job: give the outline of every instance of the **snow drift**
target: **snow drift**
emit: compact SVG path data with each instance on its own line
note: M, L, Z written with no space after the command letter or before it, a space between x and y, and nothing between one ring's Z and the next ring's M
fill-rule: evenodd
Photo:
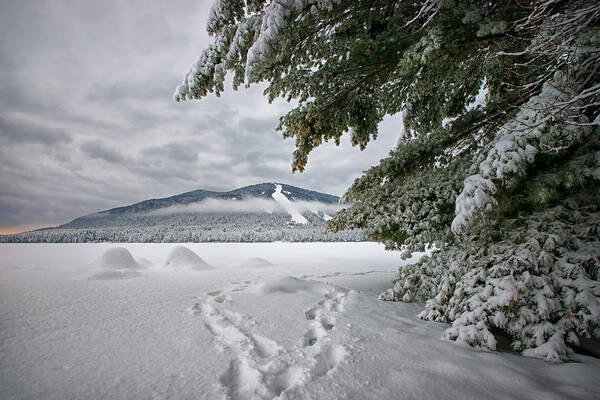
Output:
M142 267L133 257L130 252L126 248L120 247L117 247L106 250L102 255L94 264L98 267L106 269L138 269Z
M99 259L92 263L92 267L101 270L88 278L91 280L109 280L128 279L141 276L141 273L136 270L144 268L144 265L138 263L127 249L122 247L114 247L105 251Z
M267 244L229 243L209 243L188 247L216 265L228 265L242 255L258 254L277 263L277 269L251 269L216 268L209 273L177 273L173 270L100 269L110 279L130 273L144 275L137 279L101 281L85 279L80 273L92 254L99 256L113 244L37 244L0 246L0 302L3 316L0 339L0 398L58 400L87 398L101 392L104 398L155 398L252 399L264 393L262 398L335 400L340 399L513 399L584 400L596 398L600 390L600 359L574 353L574 362L557 364L505 352L478 352L439 338L448 324L432 323L414 318L422 304L388 303L377 300L375 294L387 285L401 262L396 255L375 242L354 243L271 243ZM175 245L135 243L126 245L140 265L144 257L161 265Z
M250 258L241 263L240 267L249 268L261 268L270 267L274 266L274 264L267 260L263 258L257 257L253 257L255 258Z
M183 246L177 246L172 249L165 262L164 267L167 268L182 270L205 270L214 269L211 265L207 263L193 251Z
M260 288L260 291L267 294L274 293L280 293L289 294L304 291L309 291L321 293L324 293L331 289L328 285L320 282L305 280L290 276L265 282Z

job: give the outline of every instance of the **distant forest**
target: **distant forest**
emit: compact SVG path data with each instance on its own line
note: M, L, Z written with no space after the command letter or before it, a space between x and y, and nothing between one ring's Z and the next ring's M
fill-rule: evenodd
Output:
M88 220L85 228L52 228L10 235L0 236L0 243L40 243L129 242L268 242L278 241L301 242L335 242L362 241L366 240L360 230L351 230L334 233L325 233L324 219L316 214L304 213L310 224L290 224L290 215L283 213L203 213L193 214L150 215L142 214L121 215L117 218L101 218Z

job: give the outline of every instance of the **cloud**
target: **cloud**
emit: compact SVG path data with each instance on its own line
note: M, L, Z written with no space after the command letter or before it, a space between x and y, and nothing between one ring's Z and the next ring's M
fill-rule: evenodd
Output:
M56 145L60 143L67 143L72 140L71 136L61 128L54 128L36 124L28 121L9 120L5 117L0 116L0 136L5 140L11 144L21 143L32 144L36 143L44 145Z
M245 129L251 132L256 133L264 134L274 132L277 125L277 121L271 118L263 119L254 118L250 117L245 117L240 120L240 128Z
M198 151L193 148L195 147L199 147L197 143L180 143L172 142L164 145L148 148L142 151L144 155L152 157L175 162L192 163L198 160Z
M26 2L0 2L0 121L0 229L4 226L63 223L82 215L151 198L164 197L200 188L221 191L261 182L276 181L338 195L364 170L386 155L396 142L398 130L393 119L384 123L378 140L361 153L345 139L340 147L328 144L314 151L304 174L292 174L289 166L295 143L274 132L279 117L292 107L286 101L276 100L271 104L263 97L264 84L233 92L229 77L222 97L210 96L200 101L175 103L170 96L189 67L210 41L204 27L211 3L195 0L175 0L167 2L92 0L83 2L30 0Z
M146 82L132 81L98 82L93 84L86 94L86 98L91 101L101 104L108 102L119 102L132 100L135 101L164 101L170 98L173 90L172 83L168 80L160 81L150 85Z
M149 215L195 214L216 213L285 213L286 211L281 205L274 200L259 198L251 198L231 200L210 198L197 202L184 205L178 205L166 207L148 212ZM345 206L338 204L330 204L319 202L296 201L292 203L292 207L299 212L306 212L334 214Z
M126 160L119 150L110 147L103 143L99 141L94 141L90 142L82 143L81 150L93 159L100 159L109 162L121 164L125 164Z

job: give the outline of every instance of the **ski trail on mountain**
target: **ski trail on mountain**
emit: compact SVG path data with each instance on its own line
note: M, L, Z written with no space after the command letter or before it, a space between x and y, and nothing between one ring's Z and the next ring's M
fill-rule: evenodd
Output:
M192 306L193 315L199 316L213 336L215 344L219 350L231 353L232 358L227 369L218 380L228 399L234 400L249 399L269 400L291 394L310 382L326 375L342 361L347 353L342 345L333 341L330 334L335 329L337 318L344 310L344 301L352 291L334 288L328 291L312 306L305 310L304 318L309 323L306 330L293 346L285 348L274 340L256 332L258 322L250 316L224 308L224 304L232 305L234 301L227 292L233 293L234 288L227 291L223 290L207 293L206 298Z
M278 184L274 184L275 186L275 190L272 194L273 199L291 216L291 220L299 224L308 224L308 220L298 211L292 203L282 192L282 185Z

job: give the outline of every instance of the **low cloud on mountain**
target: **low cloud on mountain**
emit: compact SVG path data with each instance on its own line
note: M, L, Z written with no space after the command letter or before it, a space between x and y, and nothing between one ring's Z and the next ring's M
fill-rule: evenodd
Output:
M151 211L147 214L152 215L157 215L219 213L272 213L276 212L285 213L284 208L274 200L258 198L251 198L231 200L217 199L210 198L201 201L183 205L178 205L166 207ZM308 212L334 214L346 206L342 204L328 204L320 202L299 201L295 201L291 203L296 210L301 213Z

